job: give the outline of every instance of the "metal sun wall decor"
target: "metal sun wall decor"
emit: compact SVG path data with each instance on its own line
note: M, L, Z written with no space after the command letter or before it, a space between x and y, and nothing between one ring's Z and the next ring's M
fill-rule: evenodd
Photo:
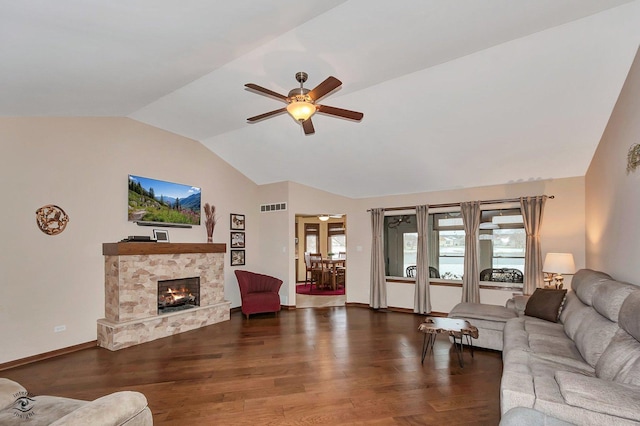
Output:
M55 205L46 205L40 208L36 212L36 224L41 231L48 235L57 235L64 231L69 220L69 217L63 209Z
M635 144L630 147L628 152L627 159L627 173L634 172L640 164L640 144Z

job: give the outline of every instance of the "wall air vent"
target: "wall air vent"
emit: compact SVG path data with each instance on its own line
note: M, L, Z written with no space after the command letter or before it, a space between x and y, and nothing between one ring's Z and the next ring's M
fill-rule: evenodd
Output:
M285 202L280 202L276 203L266 204L260 205L260 212L267 212L286 211L287 209L287 203Z

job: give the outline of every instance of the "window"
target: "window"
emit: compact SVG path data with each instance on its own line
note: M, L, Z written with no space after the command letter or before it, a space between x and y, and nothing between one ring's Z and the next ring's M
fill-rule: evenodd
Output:
M305 224L304 228L305 238L305 252L314 253L320 253L319 242L319 224Z
M460 212L454 212L452 213L439 213L431 215L433 218L430 230L433 236L430 241L429 252L430 250L430 266L437 268L440 278L457 280L462 279L464 271L465 239L465 235L463 223Z
M524 273L524 263L526 244L526 233L524 228L523 219L519 209L510 209L512 210L492 211L484 211L482 217L482 222L480 232L480 240L481 256L480 269L493 268L504 268L517 269ZM486 257L482 256L487 253Z
M516 269L523 272L526 243L526 235L520 210L521 209L487 210L481 212L481 223L479 231L479 271L494 268L505 268ZM450 212L448 213L433 213L429 215L429 264L437 270L441 279L460 280L464 274L465 234L461 212ZM385 216L385 231L384 235L386 276L407 277L407 268L416 264L417 244L416 215Z
M403 277L407 276L407 266L415 265L417 250L417 237L416 216L415 215L390 216L386 216L384 222L385 267L386 275L390 276Z
M328 223L328 247L329 253L337 254L341 252L346 252L346 239L344 223Z

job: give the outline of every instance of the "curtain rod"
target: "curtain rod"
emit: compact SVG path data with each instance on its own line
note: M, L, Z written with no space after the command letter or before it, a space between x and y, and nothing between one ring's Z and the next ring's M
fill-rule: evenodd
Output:
M509 203L520 202L520 198L512 198L510 199L482 200L479 204L492 204ZM460 202L456 203L452 203L430 204L428 208L437 208L458 207L460 206ZM389 211L410 210L415 209L416 206L407 206L403 207L395 207L385 208L385 211ZM549 199L553 199L556 197L553 195L546 197ZM369 212L373 209L368 209L367 212Z

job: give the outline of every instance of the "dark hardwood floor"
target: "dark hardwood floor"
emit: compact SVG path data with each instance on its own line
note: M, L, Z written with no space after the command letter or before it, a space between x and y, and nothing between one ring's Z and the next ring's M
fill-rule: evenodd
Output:
M429 425L480 424L497 425L499 421L499 387L502 365L500 352L476 349L474 359L465 349L464 368L459 367L455 352L445 336L438 336L434 354L430 354L421 366L420 353L423 335L416 330L423 317L405 313L379 312L357 307L334 307L282 311L277 318L273 314L257 315L247 321L240 313L232 313L230 321L114 352L99 348L89 349L0 372L1 376L20 382L32 394L46 394L91 400L118 390L136 390L146 394L156 425L173 424L188 425L231 424L271 425L332 424Z

